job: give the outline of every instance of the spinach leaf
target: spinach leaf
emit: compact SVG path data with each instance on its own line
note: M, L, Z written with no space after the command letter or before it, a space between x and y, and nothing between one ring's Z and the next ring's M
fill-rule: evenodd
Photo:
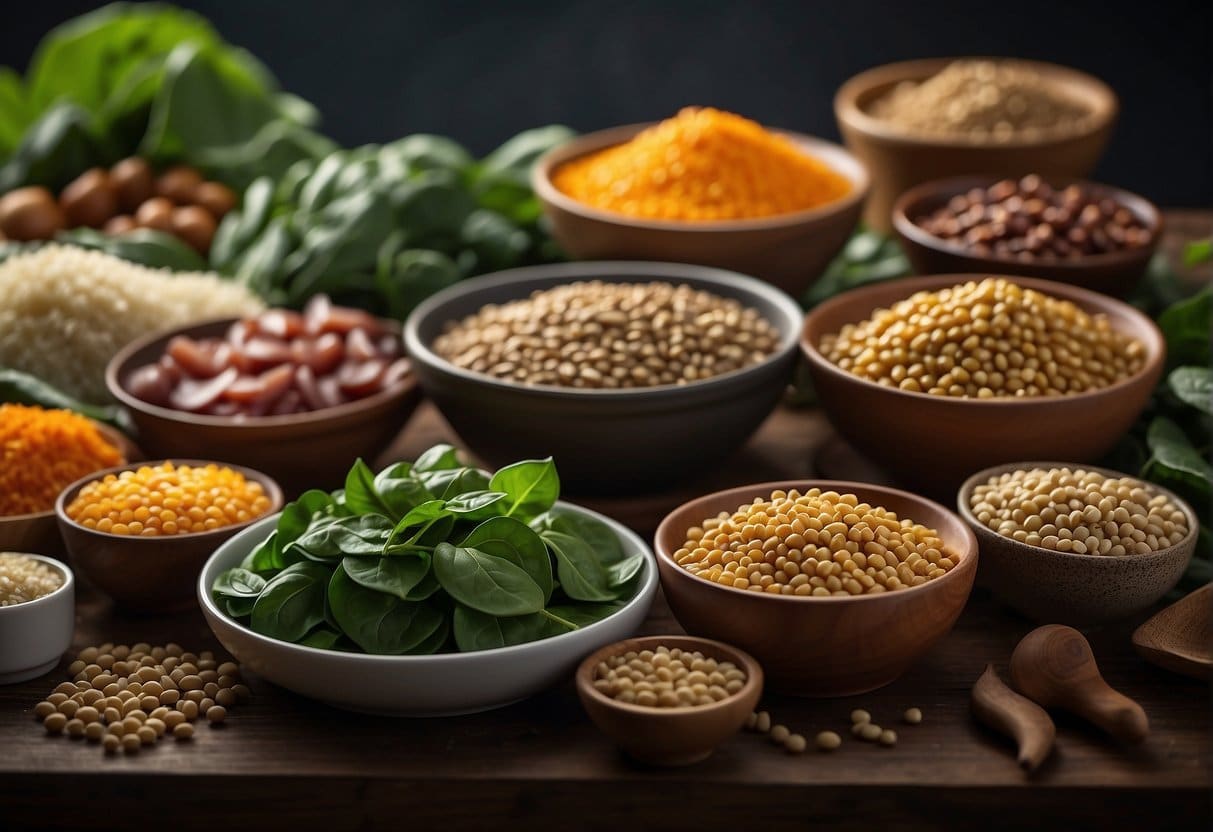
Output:
M557 574L562 590L572 599L583 601L610 601L619 594L611 588L606 572L591 548L581 539L563 532L548 530L539 535L555 556L557 564Z
M1147 442L1152 455L1146 466L1147 476L1152 472L1161 473L1180 481L1207 500L1213 496L1213 465L1196 449L1183 431L1172 421L1165 417L1156 417L1150 424L1147 435Z
M610 564L606 568L608 583L611 588L620 588L640 573L645 563L645 556L639 552Z
M87 112L68 102L62 102L48 109L27 131L16 150L0 169L0 194L23 185L43 185L57 192L83 171L97 164L104 154L94 133L92 120Z
M574 604L556 605L547 609L548 613L575 625L580 628L600 621L618 612L626 605L622 602L608 603Z
M430 572L430 556L423 553L405 557L396 557L346 556L340 564L352 580L367 588L394 595L403 600L412 600L411 594Z
M308 528L317 514L332 505L332 499L328 493L314 488L305 492L284 507L276 528L282 545L289 544L301 536Z
M161 268L176 271L203 271L207 269L206 262L195 251L174 235L142 227L119 235L111 235L89 228L78 228L58 234L55 241L81 248L96 250L153 268Z
M541 613L535 613L517 616L499 617L482 612L457 603L453 616L453 628L456 644L460 651L466 652L493 649L536 641L569 632L568 628Z
M1210 326L1213 319L1213 287L1207 287L1192 297L1168 307L1158 318L1158 324L1166 339L1168 366L1184 365L1210 366Z
M343 568L334 571L328 587L328 598L334 615L343 633L367 653L397 655L411 652L443 626L445 615L440 608L427 602L406 602L393 595L367 588L356 583Z
M544 608L544 593L538 584L520 567L503 558L489 555L474 548L457 547L445 542L437 545L434 554L434 572L444 590L458 602L491 615L511 616L537 612Z
M552 457L541 460L526 460L501 468L492 476L489 486L494 491L503 492L508 495L506 516L516 516L525 522L551 508L559 496L560 483Z
M603 564L615 563L624 557L623 549L618 537L610 527L596 518L562 506L555 506L533 521L531 526L538 530L549 529L565 533L583 540L594 552Z
M318 649L331 650L338 649L343 637L341 633L326 626L320 625L297 643L302 645Z
M542 590L545 602L550 599L553 589L553 575L551 561L546 547L538 535L525 524L515 519L506 517L493 517L481 523L458 544L465 548L474 548L487 554L505 559L523 569Z
M426 134L415 134L385 145L381 148L380 155L391 155L405 166L405 171L415 171L437 169L460 171L472 164L474 160L463 147L451 139L441 136Z
M71 410L99 422L108 424L128 433L133 433L133 426L125 410L119 407L87 404L76 399L35 377L16 370L0 367L0 403L32 404L47 408Z
M501 492L485 490L463 492L446 501L445 509L449 514L459 515L461 519L480 519L500 514L503 502L507 495Z
M417 526L424 526L413 537L403 543L402 547L414 547L416 541L433 522L447 516L446 502L442 500L430 500L410 510L395 526L385 552L389 554L393 553L394 543L407 529ZM407 548L401 548L400 551L407 551Z
M552 148L569 140L574 134L569 128L562 125L550 125L531 129L518 134L505 142L483 160L478 171L478 176L514 179L522 184L528 184L531 168L540 156Z
M246 618L250 616L255 605L256 598L250 597L245 597L237 598L218 596L216 600L226 611L229 616L236 619Z
M266 585L266 581L258 575L244 568L233 568L221 573L215 580L212 587L212 592L226 597L237 598L255 598L262 592Z
M449 444L442 443L433 446L419 456L412 466L412 470L418 473L424 473L433 471L458 469L462 467L459 461L457 448Z
M427 490L435 497L442 499L450 499L470 491L480 491L489 489L489 478L483 471L470 467L452 468L423 472L419 478Z
M373 487L390 510L388 517L403 517L426 502L431 501L432 496L421 481L414 474L414 467L407 462L402 462L391 465L374 477Z
M1170 373L1167 382L1170 389L1180 400L1206 414L1213 415L1213 367L1181 366Z
M386 517L377 513L323 520L311 526L302 536L285 548L286 552L297 551L309 559L321 561L336 560L348 555L381 555L392 533L393 523Z
M346 504L353 512L360 514L378 514L390 517L395 516L392 508L386 504L376 489L375 475L360 457L354 463L347 475L344 488Z
M267 583L252 608L250 625L253 630L263 635L293 643L302 638L314 627L324 621L324 597L331 570L323 565L301 561L286 568Z

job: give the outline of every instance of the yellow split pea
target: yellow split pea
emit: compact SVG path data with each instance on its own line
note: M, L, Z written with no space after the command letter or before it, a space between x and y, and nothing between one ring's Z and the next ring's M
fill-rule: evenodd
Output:
M894 591L921 584L945 574L958 562L936 531L859 500L856 495L813 489L802 495L797 491L774 490L768 498L756 498L730 515L727 511L688 530L685 544L673 554L675 562L698 577L738 589L799 596L859 595Z

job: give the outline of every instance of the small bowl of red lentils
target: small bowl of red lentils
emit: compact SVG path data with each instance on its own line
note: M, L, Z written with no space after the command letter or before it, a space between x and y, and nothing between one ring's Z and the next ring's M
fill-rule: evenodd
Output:
M278 484L266 474L239 466L199 460L163 460L116 467L88 475L63 490L54 506L60 532L76 567L105 593L127 608L150 611L178 608L193 603L196 577L207 557L223 542L253 522L282 508L283 496Z
M742 728L763 694L763 667L750 654L722 642L696 637L667 635L628 639L605 646L587 657L576 671L576 684L582 704L592 721L630 757L648 765L667 766L689 765L707 758L717 746Z

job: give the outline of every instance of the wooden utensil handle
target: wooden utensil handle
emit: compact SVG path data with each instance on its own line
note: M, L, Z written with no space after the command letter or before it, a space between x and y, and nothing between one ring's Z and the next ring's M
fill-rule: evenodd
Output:
M1055 738L1055 726L1048 714L1037 704L1015 692L1001 680L992 664L987 664L985 671L975 684L971 693L971 708L975 717L988 726L1014 739L1018 747L1017 763L1027 772L1033 772L1051 752Z
M1100 677L1075 688L1070 707L1076 713L1092 722L1122 742L1137 744L1145 740L1149 731L1149 723L1147 715L1138 703L1108 686Z

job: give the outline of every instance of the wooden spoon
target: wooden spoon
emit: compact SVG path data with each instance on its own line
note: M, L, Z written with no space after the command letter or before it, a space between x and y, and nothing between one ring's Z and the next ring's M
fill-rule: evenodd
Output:
M1138 653L1147 660L1168 670L1206 680L1213 677L1213 582L1193 592L1158 613L1144 623L1133 633L1132 642Z
M1060 625L1046 625L1033 630L1015 648L1010 661L1010 675L1012 684L1018 691L1044 707L1057 707L1071 712L1086 719L1121 741L1135 744L1144 741L1149 731L1148 718L1140 705L1109 686L1101 675L1088 642L1076 629Z
M975 717L988 726L1014 739L1018 746L1017 761L1022 768L1029 773L1035 770L1051 752L1055 738L1055 726L1048 714L1037 704L1015 692L1000 679L993 664L988 664L985 671L975 684L971 693L971 708Z

